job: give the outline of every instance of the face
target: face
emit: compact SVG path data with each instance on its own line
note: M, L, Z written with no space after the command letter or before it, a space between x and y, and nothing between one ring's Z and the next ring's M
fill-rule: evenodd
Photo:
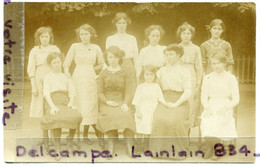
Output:
M41 34L39 38L40 40L40 42L42 46L46 46L49 45L50 41L50 36L49 32L45 32Z
M89 43L91 38L91 33L88 31L81 29L79 32L79 36L82 43Z
M107 59L109 66L114 67L118 66L119 64L119 58L112 53L108 52L107 57Z
M181 37L182 42L190 42L192 37L192 34L190 30L189 29L185 29L187 30L182 31L180 35Z
M159 43L161 37L160 32L159 30L155 30L151 31L150 35L148 37L150 41L150 44L155 46L156 45Z
M116 23L117 31L123 33L125 32L127 27L127 23L124 19L121 19Z
M216 38L220 38L221 34L223 33L223 29L221 25L217 25L213 26L210 30L211 34L212 37Z
M149 71L145 71L144 74L144 80L149 83L152 83L153 82L155 78L155 74L154 73Z
M219 73L224 71L225 69L225 64L216 59L212 58L211 60L211 64L212 68L214 71Z
M180 55L178 54L176 54L176 52L172 50L170 51L166 51L165 54L167 62L171 65L172 65L176 64L179 60L180 59Z
M54 71L59 72L61 71L61 59L58 57L54 59L51 61L51 66Z

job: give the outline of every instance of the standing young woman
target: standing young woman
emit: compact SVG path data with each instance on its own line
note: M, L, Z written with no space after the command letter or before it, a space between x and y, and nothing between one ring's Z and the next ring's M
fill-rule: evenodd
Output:
M202 137L205 137L206 140L203 148L209 158L213 154L213 150L214 144L218 143L222 140L230 140L236 138L237 134L235 120L233 116L233 111L234 107L238 104L239 100L239 94L238 83L235 76L227 71L226 73L225 67L228 61L226 56L221 52L217 52L212 55L211 64L213 72L205 76L203 81L201 95L201 100L204 110L201 116L201 129Z
M30 110L30 117L39 118L41 118L43 114L43 95L42 91L43 87L43 80L46 74L48 74L51 70L47 63L47 58L50 52L56 52L60 53L60 49L57 46L53 45L54 39L52 31L53 30L49 27L41 27L36 30L34 37L35 37L35 44L36 46L30 51L29 55L29 59L28 63L27 72L31 81L32 92L32 96ZM44 137L48 137L48 130L43 130L43 135Z
M225 26L224 22L220 19L216 19L212 21L211 22L209 26L207 26L207 28L210 32L211 36L210 39L202 43L201 45L202 63L203 61L204 70L205 74L208 74L213 71L211 67L210 60L210 59L214 53L214 52L221 51L227 58L227 68L226 66L227 71L228 71L232 72L234 61L232 52L232 48L229 42L225 41L226 40L221 39L221 36L225 30Z
M151 25L145 29L145 35L148 41L149 41L149 45L141 49L138 59L136 67L137 78L138 80L140 79L140 75L142 71L142 68L146 65L153 65L159 68L165 65L165 57L163 52L166 47L167 46L163 46L159 45L159 42L162 36L164 36L165 32L163 28L159 25Z
M76 96L75 100L78 111L80 112L83 118L82 123L84 125L84 129L83 136L85 140L88 144L93 143L88 139L88 133L89 127L91 124L95 131L97 137L101 137L99 131L97 130L95 125L97 121L98 112L97 93L97 86L95 69L102 69L104 63L103 54L99 46L91 43L91 38L95 37L96 35L95 29L91 26L87 24L83 24L85 25L80 26L76 31L78 38L81 42L72 44L68 52L65 60L63 65L65 74L70 77L69 69L73 60L77 64L72 77L76 90ZM97 58L98 66L94 67Z
M196 112L197 112L199 104L195 104L195 97L199 97L201 83L203 71L202 61L200 49L198 46L192 43L192 40L195 34L195 28L186 22L185 22L178 28L177 32L177 36L181 39L181 43L179 45L183 46L184 51L184 55L182 57L183 66L185 66L189 71L191 75L191 84L192 92L191 96L189 100L190 106L190 110L191 127L195 126L194 125Z
M127 33L126 30L128 25L131 24L131 20L125 13L121 12L120 12L115 15L115 16L112 21L112 22L115 26L117 30L117 32L113 35L108 37L106 41L106 49L107 49L111 46L116 46L120 49L125 52L125 56L123 57L122 68L128 71L128 75L132 78L130 83L133 90L132 92L134 92L136 88L136 76L135 67L137 63L138 52L138 48L136 38L133 36ZM132 96L133 98L133 93Z

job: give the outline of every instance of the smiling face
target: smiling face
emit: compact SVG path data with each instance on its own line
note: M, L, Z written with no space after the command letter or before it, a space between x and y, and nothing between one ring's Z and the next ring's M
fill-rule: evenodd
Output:
M82 43L89 43L91 38L91 33L89 31L82 29L79 31L79 36Z
M39 38L40 40L41 46L48 46L50 42L50 36L49 32L45 32L41 34Z
M192 34L190 30L189 29L185 29L187 30L182 31L180 35L182 42L186 43L190 42L192 38Z
M223 29L221 25L217 25L213 26L210 30L211 34L212 37L217 39L220 38L221 34L223 33Z
M146 70L144 73L144 80L149 83L152 83L153 82L155 78L155 74L153 72Z
M160 31L156 29L152 31L151 31L150 35L148 37L151 45L155 46L159 43L161 36Z
M127 24L126 20L122 19L121 19L117 21L116 26L117 27L117 31L121 33L125 33L126 32Z
M108 52L107 55L107 61L109 65L109 66L113 67L117 67L119 64L119 58L112 53L110 52Z
M211 61L211 66L214 71L218 73L223 72L225 69L225 64L216 59L212 58Z
M57 57L51 61L51 68L54 70L52 71L59 72L61 71L61 59L58 57Z

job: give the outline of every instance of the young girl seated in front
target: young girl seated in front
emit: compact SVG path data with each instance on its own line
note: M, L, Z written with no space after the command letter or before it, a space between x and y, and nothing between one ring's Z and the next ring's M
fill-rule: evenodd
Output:
M157 67L152 65L146 65L143 69L141 75L141 82L138 86L136 90L132 104L135 105L136 110L135 117L136 124L137 140L137 152L141 151L141 145L143 146L144 150L144 151L148 149L149 143L149 139L152 129L153 114L158 104L158 102L160 102L165 105L166 105L165 99L164 99L161 88L160 87L156 82L156 75ZM142 138L144 139L142 142Z

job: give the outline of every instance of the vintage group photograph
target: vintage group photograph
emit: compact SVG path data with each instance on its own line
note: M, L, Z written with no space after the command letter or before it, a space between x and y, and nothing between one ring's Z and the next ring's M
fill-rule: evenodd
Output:
M254 3L177 3L155 2L151 3L73 2L24 2L24 37L23 76L16 76L15 81L23 83L22 123L20 129L12 130L5 130L5 144L12 143L12 150L5 154L10 161L21 162L162 162L254 162L255 136L255 80L256 58L256 8ZM12 62L14 67L22 64Z

